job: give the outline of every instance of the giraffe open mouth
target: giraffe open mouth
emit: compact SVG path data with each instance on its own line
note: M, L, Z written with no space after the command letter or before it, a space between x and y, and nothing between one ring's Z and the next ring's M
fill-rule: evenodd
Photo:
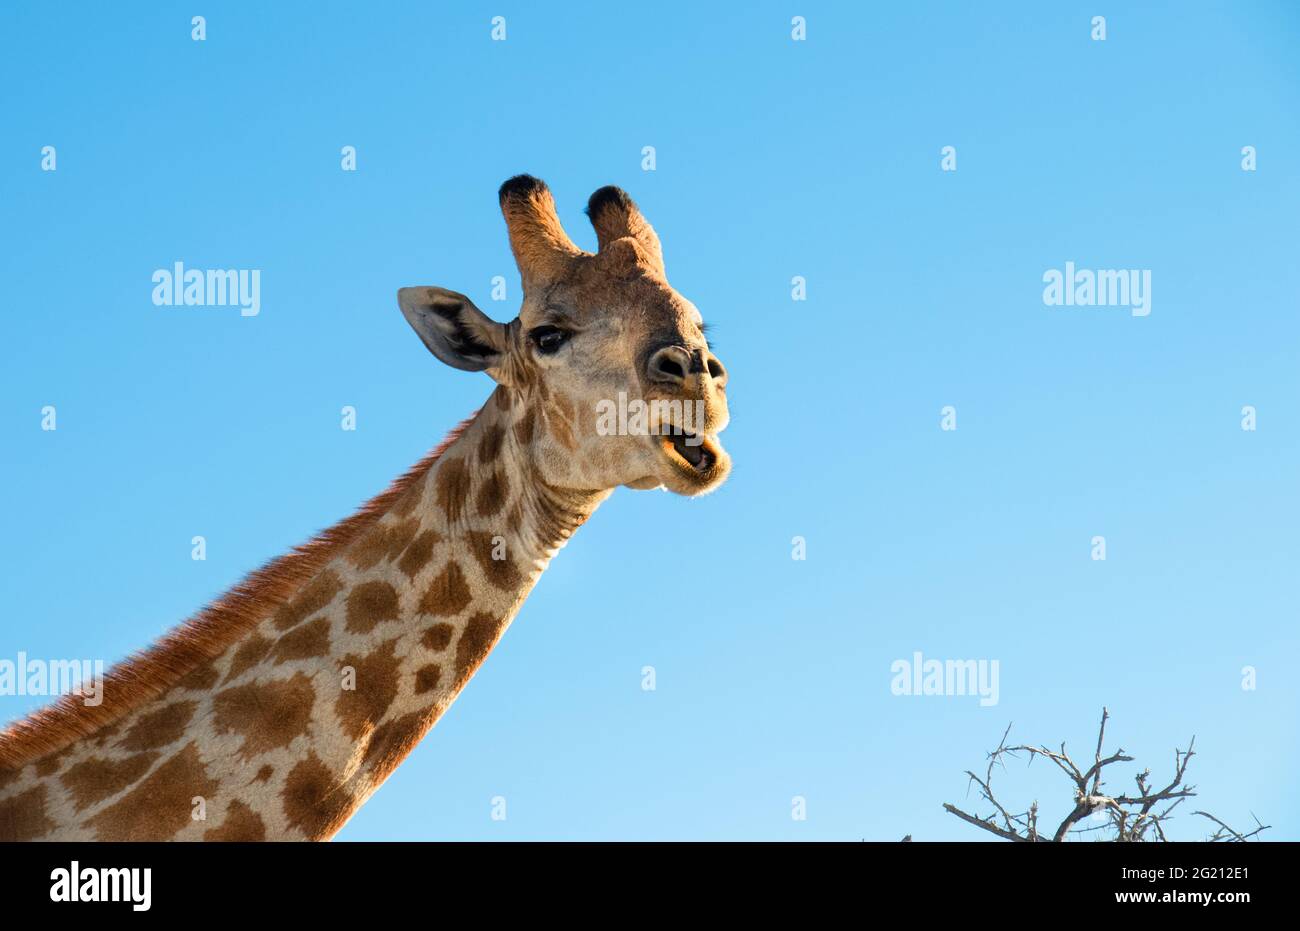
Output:
M692 471L700 475L706 475L712 470L718 459L716 442L706 435L687 432L682 432L660 437L661 443L673 461L680 461Z

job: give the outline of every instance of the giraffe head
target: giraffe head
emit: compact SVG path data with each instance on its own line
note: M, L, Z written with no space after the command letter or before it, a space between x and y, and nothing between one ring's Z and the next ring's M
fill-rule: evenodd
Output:
M523 284L523 300L518 316L506 325L492 321L465 295L437 287L405 287L398 292L402 312L434 356L457 369L486 372L502 386L497 393L515 423L514 438L542 480L557 488L592 490L665 487L680 494L699 495L718 487L730 472L730 460L716 436L727 425L726 371L709 348L700 311L667 283L658 236L625 192L610 186L593 193L586 209L599 241L596 254L578 249L561 226L550 191L542 181L525 174L508 180L498 194Z

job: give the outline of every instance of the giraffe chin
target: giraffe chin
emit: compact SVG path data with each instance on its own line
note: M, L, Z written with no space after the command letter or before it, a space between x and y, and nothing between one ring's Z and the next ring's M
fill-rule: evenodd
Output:
M668 474L663 477L662 484L668 491L687 496L696 496L709 493L724 483L731 469L731 460L715 434L701 434L680 433L655 437L669 467Z

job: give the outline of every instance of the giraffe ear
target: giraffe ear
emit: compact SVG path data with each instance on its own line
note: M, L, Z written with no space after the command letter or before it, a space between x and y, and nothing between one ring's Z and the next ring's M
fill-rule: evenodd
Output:
M491 369L501 361L507 348L506 327L490 319L465 295L438 287L422 286L402 288L398 293L399 305L404 316L433 355L446 364L464 371L482 371Z

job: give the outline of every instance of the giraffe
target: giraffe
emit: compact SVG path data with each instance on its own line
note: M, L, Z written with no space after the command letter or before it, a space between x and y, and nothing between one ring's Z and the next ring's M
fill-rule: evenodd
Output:
M492 321L463 294L436 287L403 287L397 295L402 314L435 358L459 370L486 372L497 384L485 404L421 461L356 513L256 571L161 640L108 672L98 707L67 696L0 732L0 840L325 840L331 838L396 768L450 706L497 643L554 554L616 487L661 488L690 497L710 492L724 482L732 466L716 435L727 425L726 371L710 350L699 311L667 283L658 236L628 195L614 186L598 189L586 205L599 245L594 254L577 248L561 226L550 190L541 180L520 174L500 186L499 202L524 289L519 315L507 325ZM602 430L597 410L620 395L638 398L660 413L642 429ZM672 412L700 409L693 427Z

